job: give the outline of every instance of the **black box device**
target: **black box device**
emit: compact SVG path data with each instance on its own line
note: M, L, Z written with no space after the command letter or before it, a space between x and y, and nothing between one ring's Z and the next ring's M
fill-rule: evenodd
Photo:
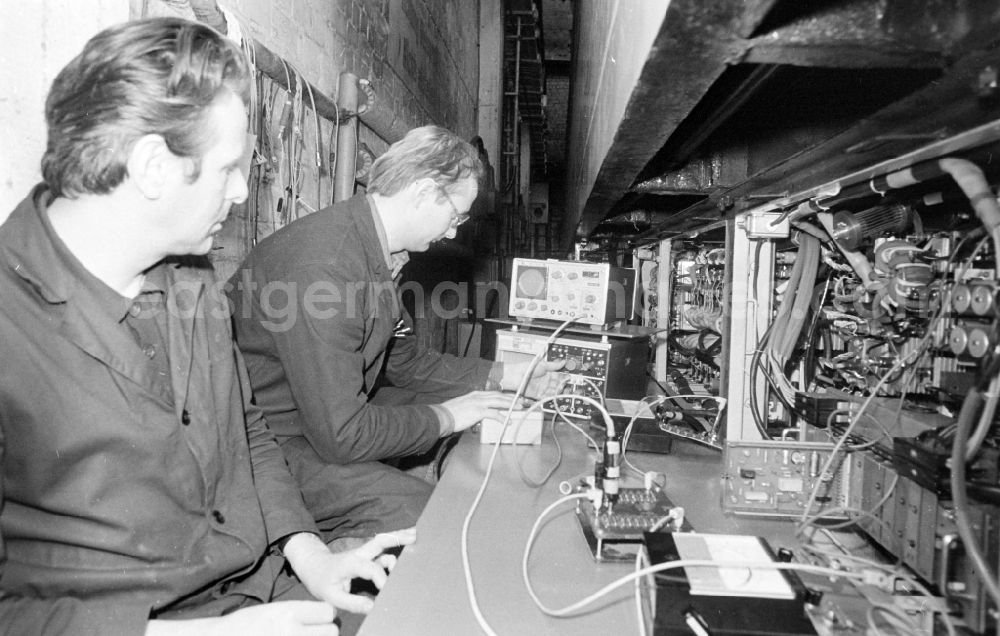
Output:
M753 568L753 562L774 562L773 551L762 538L751 536L686 533L645 533L646 548L652 564L681 560L739 561L748 567L712 567L667 569L647 578L647 612L653 612L653 636L684 634L710 634L714 636L740 636L815 635L816 631L805 609L804 598L807 591L794 572L769 568Z

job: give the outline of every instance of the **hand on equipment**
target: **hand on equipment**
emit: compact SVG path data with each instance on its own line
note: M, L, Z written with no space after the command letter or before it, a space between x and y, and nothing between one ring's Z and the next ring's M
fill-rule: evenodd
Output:
M474 391L467 394L444 402L440 405L449 411L454 421L454 432L460 432L486 418L497 420L503 420L513 401L514 395L496 391Z
M523 396L534 399L538 399L558 394L560 386L565 379L566 374L559 371L565 366L565 359L551 361L541 360L536 364ZM528 370L531 362L519 363L505 363L500 387L507 391L516 391Z

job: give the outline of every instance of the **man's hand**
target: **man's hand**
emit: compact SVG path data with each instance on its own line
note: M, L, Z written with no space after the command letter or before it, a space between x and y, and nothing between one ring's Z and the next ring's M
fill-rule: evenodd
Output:
M416 531L412 528L378 535L358 548L339 553L332 553L316 535L305 533L294 535L286 544L283 550L293 570L310 593L333 606L355 613L367 613L372 607L371 599L349 593L351 579L363 578L371 581L380 590L387 580L386 570L391 570L397 558L390 554L384 554L385 550L412 544L416 538Z
M556 395L566 376L559 372L565 365L565 360L548 361L542 360L536 364L524 393L525 398L539 399ZM501 387L507 391L516 391L528 370L531 362L517 363L505 363L503 369L503 377L501 381Z
M474 391L462 396L445 401L439 405L448 410L454 422L454 432L461 432L485 418L497 420L503 420L513 401L513 395L495 391Z

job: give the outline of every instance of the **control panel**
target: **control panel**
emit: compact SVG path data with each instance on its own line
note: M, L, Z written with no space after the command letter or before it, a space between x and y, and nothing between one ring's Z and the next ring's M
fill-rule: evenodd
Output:
M497 361L527 362L537 355L543 355L546 360L566 360L564 369L568 377L567 386L563 387L562 394L566 396L555 401L554 408L568 416L589 418L594 407L582 400L574 400L572 396L584 396L600 402L606 398L639 399L645 395L645 370L649 355L647 339L608 338L575 334L571 337L557 337L551 344L547 344L549 333L521 328L516 330L497 330Z
M564 388L563 393L588 397L600 402L606 394L606 380L610 357L611 347L610 343L576 341L562 338L550 345L547 354L547 360L566 359L564 370L569 373L569 384ZM569 397L556 399L556 407L566 415L589 417L593 409L589 403Z
M601 325L632 318L635 303L636 269L613 267L607 263L601 263L514 258L512 273L512 286L509 303L509 315L514 317L563 321L572 318L580 324Z

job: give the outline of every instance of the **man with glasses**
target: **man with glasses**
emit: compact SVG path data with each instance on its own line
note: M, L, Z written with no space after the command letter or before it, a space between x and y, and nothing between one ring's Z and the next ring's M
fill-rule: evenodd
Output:
M437 442L488 417L502 420L515 389L527 370L527 364L511 365L438 353L417 345L394 282L410 251L423 252L440 239L453 238L477 196L482 167L476 149L444 128L428 125L412 130L373 163L367 192L297 220L260 242L230 281L228 292L232 301L237 342L246 359L258 407L262 407L303 490L306 502L326 539L359 538L414 525L431 491L431 483L391 465L415 456L432 460ZM551 391L557 385L559 364L542 362L536 369L528 388L529 397Z

